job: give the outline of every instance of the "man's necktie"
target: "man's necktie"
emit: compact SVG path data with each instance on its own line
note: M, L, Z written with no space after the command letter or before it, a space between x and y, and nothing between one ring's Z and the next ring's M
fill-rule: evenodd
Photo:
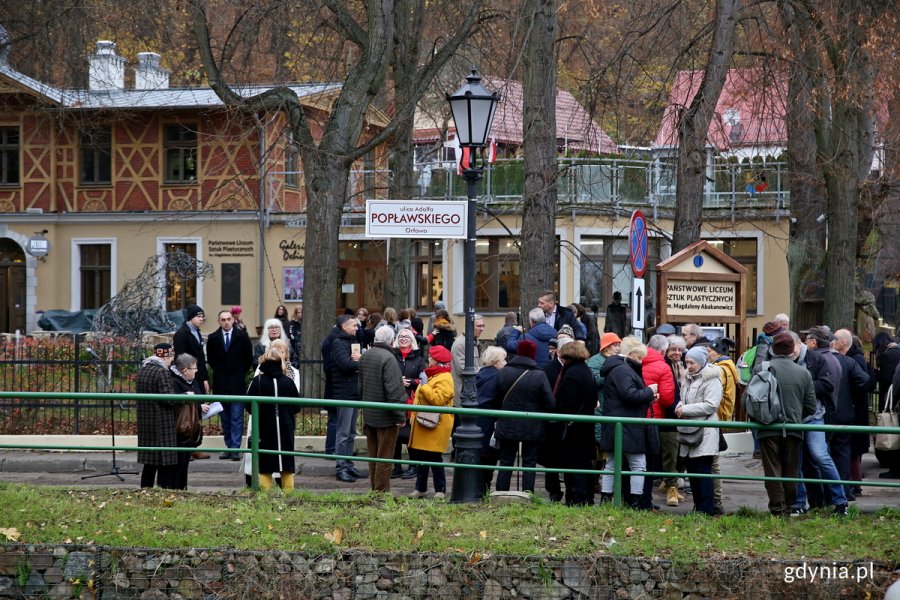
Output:
M226 332L225 335L225 342L224 347L227 352L230 346L230 332Z

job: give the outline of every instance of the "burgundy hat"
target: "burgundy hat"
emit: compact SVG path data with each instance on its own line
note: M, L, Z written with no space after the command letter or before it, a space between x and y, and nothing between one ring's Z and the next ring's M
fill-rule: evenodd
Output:
M531 340L525 339L518 342L517 347L517 355L527 357L533 360L535 359L537 350L537 345Z
M774 355L788 356L793 353L795 345L793 338L788 332L782 332L775 335L772 345L772 351Z
M763 325L763 330L765 334L770 336L774 336L783 331L783 326L779 323L775 321L769 321Z
M452 356L449 350L447 350L444 346L438 345L433 345L429 350L429 356L439 363L445 364L449 364L452 360Z

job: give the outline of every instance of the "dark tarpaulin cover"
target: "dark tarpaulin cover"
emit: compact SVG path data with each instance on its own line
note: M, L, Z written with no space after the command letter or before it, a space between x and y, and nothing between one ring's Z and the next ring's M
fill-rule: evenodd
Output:
M90 309L73 312L62 310L46 310L38 321L38 326L47 331L68 331L74 333L83 333L92 331L93 318L97 311L96 309ZM170 333L172 329L167 327L159 315L151 315L143 330L161 333ZM166 313L170 321L178 327L184 320L184 314L181 310Z

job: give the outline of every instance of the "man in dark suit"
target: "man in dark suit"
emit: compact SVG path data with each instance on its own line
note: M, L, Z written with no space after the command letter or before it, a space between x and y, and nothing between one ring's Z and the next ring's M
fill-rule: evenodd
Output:
M214 375L212 387L215 395L244 395L247 389L246 376L253 363L253 345L246 331L237 328L232 314L229 310L222 310L218 314L219 329L209 335L207 343L207 358ZM223 403L223 410L220 416L225 444L229 448L239 448L244 428L243 421L244 405L240 403ZM220 459L240 460L240 453L220 453Z

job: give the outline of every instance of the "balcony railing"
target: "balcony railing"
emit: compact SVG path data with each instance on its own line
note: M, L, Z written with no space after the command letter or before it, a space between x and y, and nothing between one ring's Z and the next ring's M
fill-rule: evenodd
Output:
M652 206L662 208L673 208L675 204L676 170L672 160L642 160L604 157L579 159L560 159L557 186L559 202L564 205L604 205L624 208ZM703 206L707 209L773 211L789 208L789 183L786 164L781 162L759 163L717 163L708 167ZM479 198L488 203L508 203L520 201L524 190L524 162L520 159L498 160L492 165L479 185ZM444 199L465 197L466 181L456 174L455 162L443 162L417 166L418 184L417 196L426 199Z

